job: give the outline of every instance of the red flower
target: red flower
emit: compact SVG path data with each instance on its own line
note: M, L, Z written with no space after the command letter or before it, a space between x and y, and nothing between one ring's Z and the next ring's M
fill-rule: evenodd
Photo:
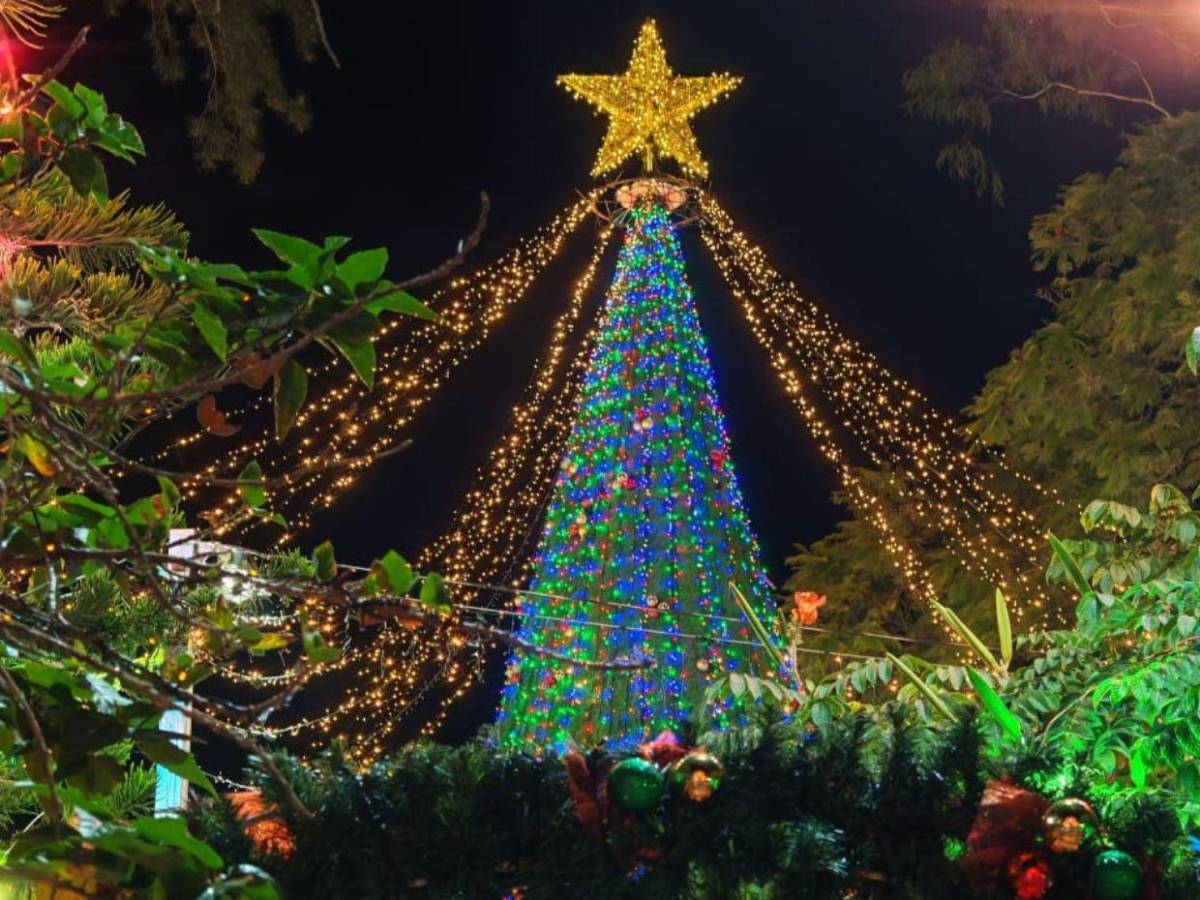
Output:
M803 625L814 625L818 619L818 610L826 605L827 600L824 596L811 592L796 591L793 598L794 608L791 613L793 619Z
M266 802L258 790L231 792L226 795L234 810L235 818L239 820L253 820L244 826L243 830L259 852L279 856L287 860L295 849L295 840L286 823L279 817L274 817L276 810L274 806Z
M651 742L641 745L640 749L643 757L659 766L669 765L687 754L687 750L676 735L668 730L664 730Z
M1014 880L1015 896L1021 900L1039 900L1045 896L1052 884L1049 867L1046 861L1039 860L1020 870Z

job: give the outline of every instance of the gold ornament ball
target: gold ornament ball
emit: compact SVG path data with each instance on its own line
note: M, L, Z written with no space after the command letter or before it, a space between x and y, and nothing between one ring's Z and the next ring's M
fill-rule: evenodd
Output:
M692 802L699 803L707 801L719 786L720 780L724 773L724 767L716 756L701 748L696 748L675 763L671 771L671 784Z
M1050 806L1042 817L1043 833L1047 847L1054 853L1075 853L1089 846L1094 840L1099 830L1099 821L1091 806L1084 800L1077 798L1066 798L1057 801Z

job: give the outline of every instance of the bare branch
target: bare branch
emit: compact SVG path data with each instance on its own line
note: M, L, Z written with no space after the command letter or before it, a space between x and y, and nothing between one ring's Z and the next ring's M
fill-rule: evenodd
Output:
M1095 89L1081 88L1065 82L1054 81L1048 83L1038 90L1028 93L1021 93L997 86L990 86L990 89L997 93L1016 100L1029 101L1040 99L1055 90L1062 90L1081 96L1101 98L1148 107L1167 119L1175 118L1171 112L1157 102L1153 97L1142 97Z
M312 10L319 38L323 48L336 68L341 69L341 64L329 41L327 34L321 9L318 0L309 0Z
M21 109L28 105L39 93L43 87L55 79L66 67L77 52L83 47L86 41L91 26L84 26L78 33L61 57L51 66L42 73L32 85L19 95L12 103L14 109Z

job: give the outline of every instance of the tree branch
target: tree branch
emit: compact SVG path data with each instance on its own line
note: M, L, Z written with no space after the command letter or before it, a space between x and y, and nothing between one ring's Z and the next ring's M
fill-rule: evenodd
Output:
M3 684L7 693L13 698L30 733L30 737L45 770L48 793L48 804L47 815L54 823L62 820L62 807L56 792L54 770L54 761L47 745L39 723L27 699L5 666L0 665L0 680Z
M1021 93L993 85L988 88L997 93L1016 100L1029 101L1040 99L1055 90L1062 90L1081 96L1101 98L1148 107L1167 119L1174 119L1172 113L1158 103L1153 97L1140 97L1102 90L1083 88L1064 82L1054 81L1048 83L1038 90L1028 93Z

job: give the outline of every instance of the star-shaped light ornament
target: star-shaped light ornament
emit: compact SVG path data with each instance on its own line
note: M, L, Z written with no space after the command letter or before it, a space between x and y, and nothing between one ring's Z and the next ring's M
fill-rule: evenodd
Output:
M670 68L654 20L649 20L641 27L627 73L620 75L560 75L557 82L610 117L609 126L591 174L597 176L613 171L631 156L641 155L647 171L652 171L657 157L674 159L688 175L706 177L708 170L691 129L690 120L697 113L737 87L742 78L727 73L701 77L676 76Z

